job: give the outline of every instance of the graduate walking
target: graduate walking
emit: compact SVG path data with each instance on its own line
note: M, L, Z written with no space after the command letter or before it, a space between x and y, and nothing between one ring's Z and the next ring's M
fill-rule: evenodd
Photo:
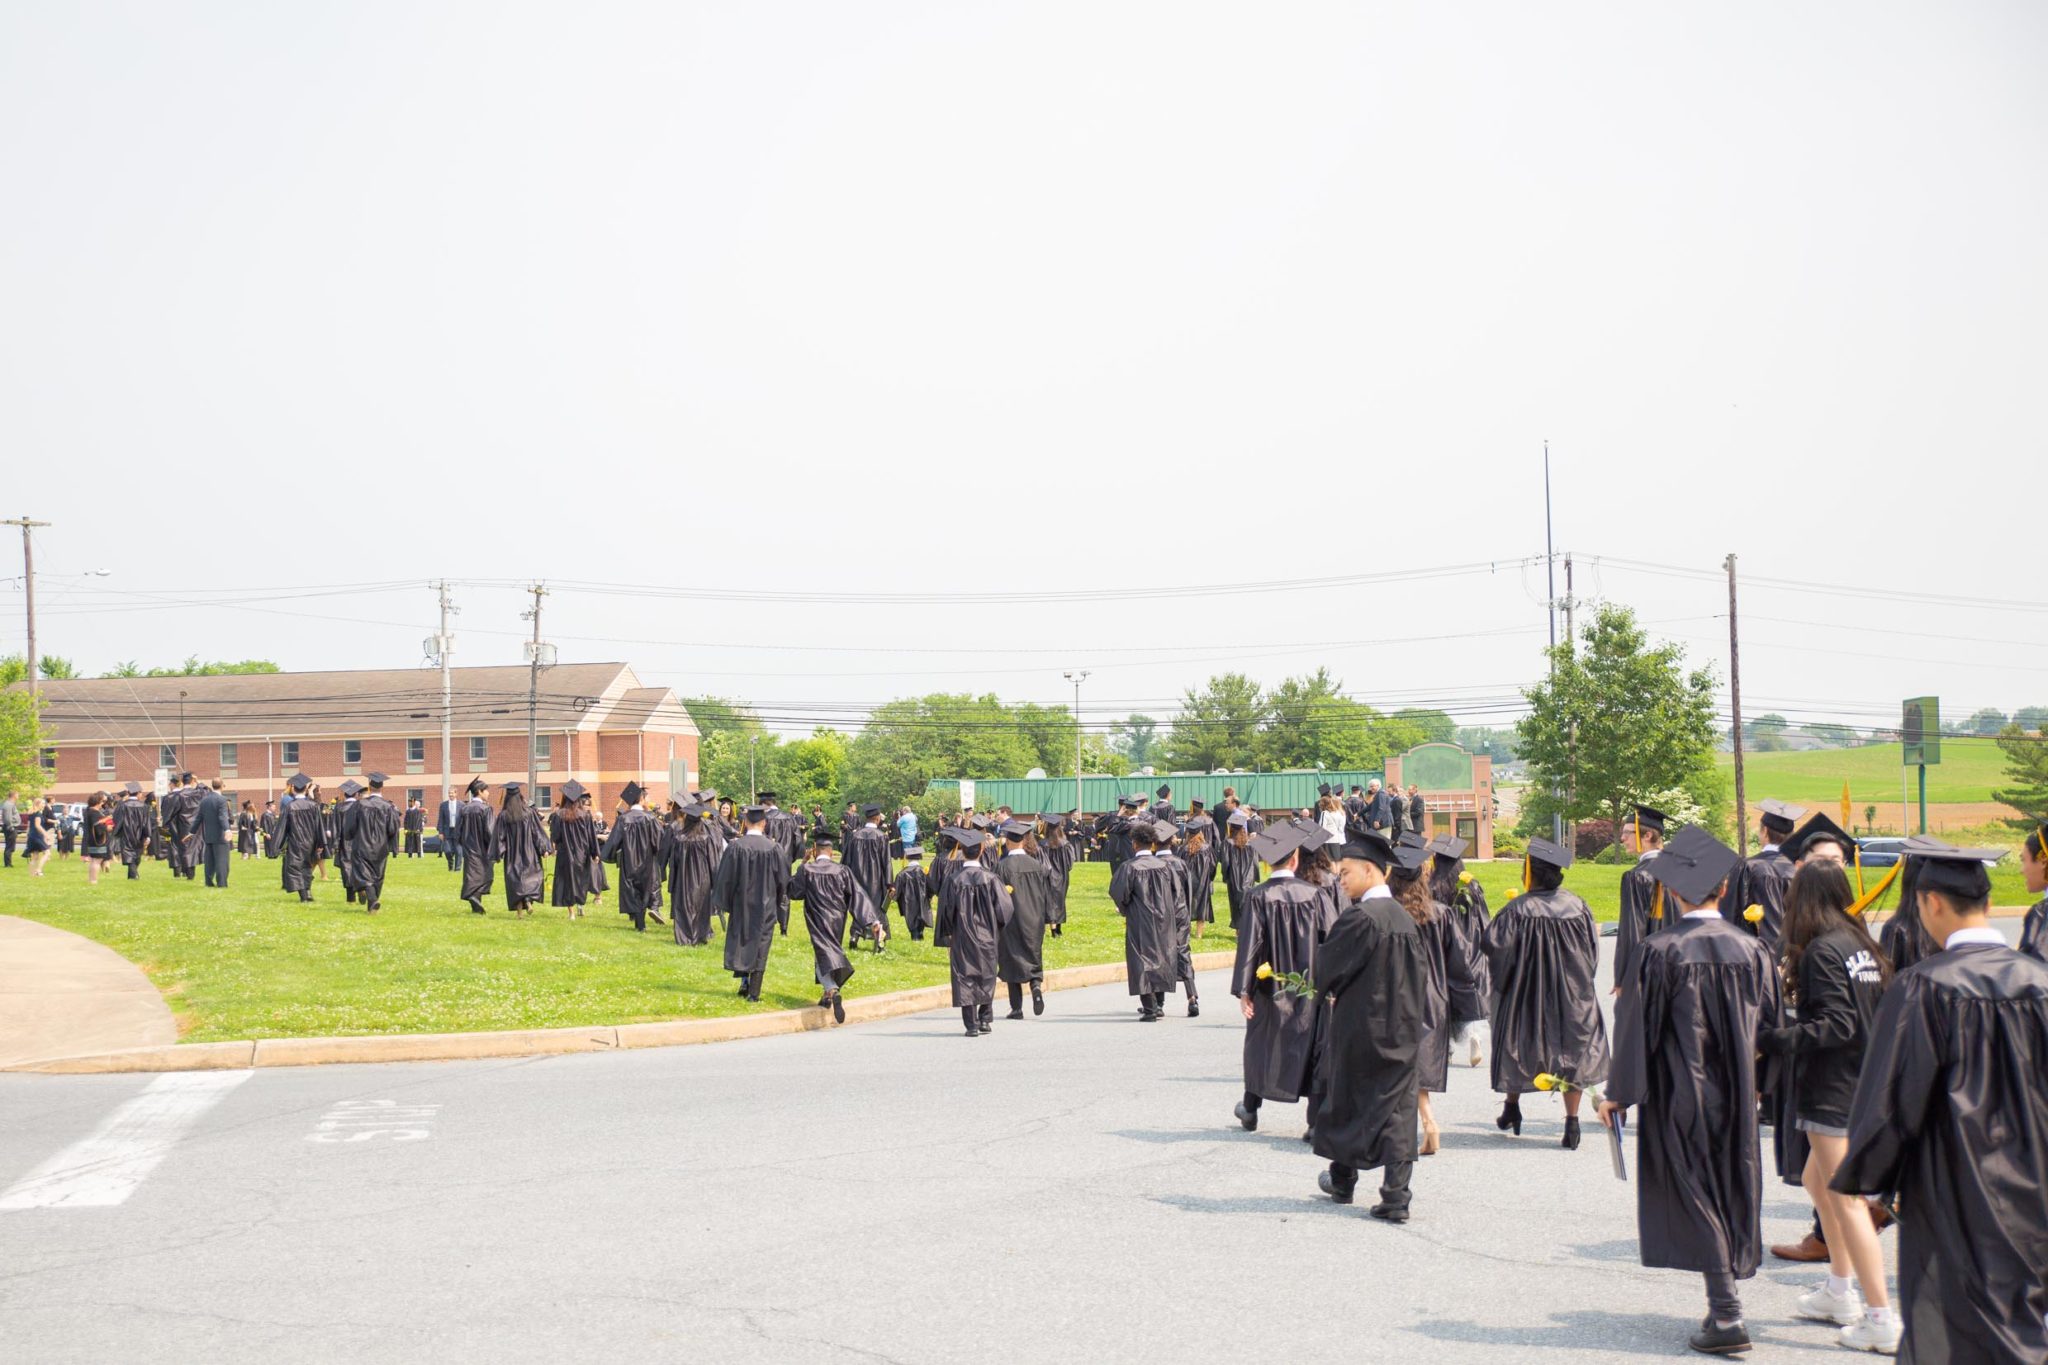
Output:
M489 859L501 869L507 908L517 916L527 917L544 892L546 855L552 850L539 814L529 803L522 782L505 782L502 801L493 832Z
M1179 979L1179 954L1175 936L1178 908L1183 900L1180 868L1155 856L1159 836L1152 822L1134 822L1128 831L1133 855L1112 874L1109 896L1124 920L1128 993L1139 998L1139 1019L1150 1023L1162 1017L1164 996L1173 990Z
M712 929L714 877L724 841L708 818L712 809L696 802L681 806L678 817L663 828L660 854L662 871L668 894L673 939L678 946L696 946L709 943Z
M745 809L741 834L728 844L718 864L713 883L713 906L726 920L723 966L739 981L739 996L758 1003L761 987L775 932L788 933L790 867L781 847L765 834L768 811L759 806Z
M926 929L931 926L933 894L922 860L923 852L915 843L905 848L905 864L892 883L890 896L903 915L912 942L922 941Z
M368 789L356 802L354 827L346 852L352 882L370 914L378 913L389 859L398 847L403 823L401 812L384 797L383 788L388 779L382 772L367 773Z
M986 838L979 830L953 831L955 868L947 875L939 899L933 944L948 948L952 1004L960 1009L967 1037L978 1037L991 1033L994 989L999 972L1000 938L1012 912L1011 899L1004 891L1002 882L974 856Z
M648 915L659 910L661 902L661 871L660 854L662 831L658 819L644 807L644 787L629 781L621 791L616 818L600 850L601 861L619 869L618 890L620 910L631 918L636 931L644 932Z
M1244 902L1232 978L1232 995L1238 999L1246 1024L1243 1057L1244 1095L1232 1112L1246 1131L1256 1130L1263 1102L1290 1103L1310 1093L1318 1008L1314 995L1304 997L1284 984L1291 974L1316 983L1317 953L1336 921L1337 910L1328 897L1296 877L1301 835L1284 825L1255 840L1256 856L1273 869L1267 881L1254 888ZM1310 1098L1308 1127L1314 1128L1316 1103Z
M287 784L292 795L281 809L278 840L280 849L282 890L297 893L300 903L311 903L312 866L319 845L321 812L309 780L304 774L295 774Z
M456 811L456 840L460 850L461 898L470 905L472 913L480 915L486 913L481 899L492 891L495 880L496 814L484 799L489 787L480 777L468 783L467 796Z
M860 810L861 823L846 834L841 863L867 895L871 909L878 915L885 913L891 881L892 861L890 856L888 835L880 823L882 808L876 804L868 804ZM858 929L857 923L850 920L849 924Z
M1004 854L994 871L1011 899L1011 912L1003 927L999 943L999 976L1007 988L1010 1020L1023 1019L1023 991L1029 987L1034 1015L1043 1015L1045 1004L1043 990L1044 969L1043 955L1045 931L1057 904L1054 878L1042 860L1026 849L1032 835L1032 825L1014 820L1003 827Z
M550 887L550 905L568 910L567 919L584 918L584 907L593 894L595 869L599 864L600 847L595 823L584 800L588 789L574 779L561 784L560 802L548 816L547 836L554 849L554 871Z
M822 990L818 1007L830 1009L836 1022L845 1022L842 988L856 971L841 944L856 935L881 944L887 933L863 885L848 867L831 859L834 835L819 827L810 834L811 856L792 876L789 887L790 900L803 900L805 923L813 947L815 980Z
M1068 915L1068 898L1071 882L1071 873L1078 856L1078 849L1069 834L1066 818L1056 812L1039 816L1040 857L1052 879L1053 889L1053 902L1047 916L1047 926L1052 937L1060 937Z

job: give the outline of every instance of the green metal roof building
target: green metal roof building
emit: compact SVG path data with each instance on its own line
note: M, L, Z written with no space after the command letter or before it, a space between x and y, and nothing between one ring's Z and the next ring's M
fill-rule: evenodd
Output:
M1221 802L1225 786L1234 788L1241 802L1260 810L1297 809L1315 805L1320 784L1348 788L1384 778L1377 770L1296 770L1271 773L1243 772L1114 777L1084 776L1081 783L1081 810L1095 815L1117 809L1120 795L1142 793L1149 805L1159 785L1170 786L1175 807L1185 810L1192 799L1212 808ZM978 810L1006 806L1016 812L1069 811L1075 808L1075 780L1071 777L974 780L972 803ZM960 791L960 779L930 779L926 795Z

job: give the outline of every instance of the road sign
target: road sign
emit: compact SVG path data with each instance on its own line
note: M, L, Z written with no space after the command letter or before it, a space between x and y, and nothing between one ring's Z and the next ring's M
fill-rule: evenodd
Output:
M1941 762L1939 703L1937 696L1907 699L1903 704L1902 734L1903 742L1903 764L1907 767L1937 765Z

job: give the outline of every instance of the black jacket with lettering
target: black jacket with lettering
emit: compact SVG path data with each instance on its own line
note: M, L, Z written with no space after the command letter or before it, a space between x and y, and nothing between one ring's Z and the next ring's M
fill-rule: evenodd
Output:
M1836 1127L1846 1127L1855 1088L1884 986L1877 958L1847 929L1836 929L1811 941L1798 964L1797 1020L1764 1032L1758 1041L1762 1051L1787 1057L1791 1064L1797 1118Z

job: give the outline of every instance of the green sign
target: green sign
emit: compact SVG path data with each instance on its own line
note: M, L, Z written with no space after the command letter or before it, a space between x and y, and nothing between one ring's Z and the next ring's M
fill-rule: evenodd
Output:
M1411 750L1403 756L1401 767L1403 782L1413 784L1426 791L1464 791L1473 788L1474 779L1472 754L1454 744L1429 743Z
M1903 765L1908 766L1938 765L1941 760L1941 739L1938 697L1907 699L1903 704L1902 736L1903 740Z

